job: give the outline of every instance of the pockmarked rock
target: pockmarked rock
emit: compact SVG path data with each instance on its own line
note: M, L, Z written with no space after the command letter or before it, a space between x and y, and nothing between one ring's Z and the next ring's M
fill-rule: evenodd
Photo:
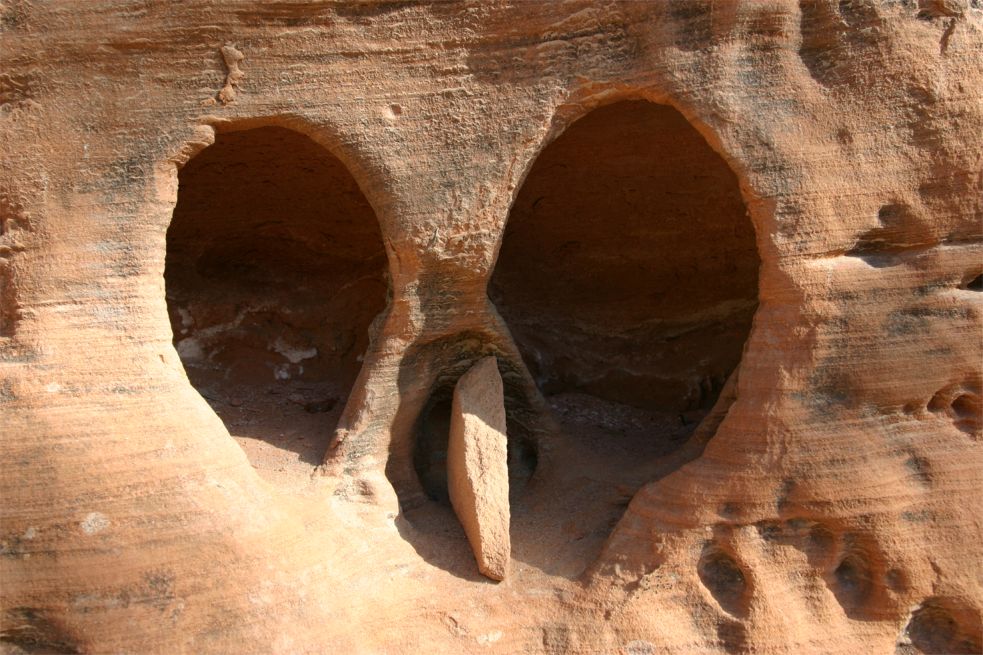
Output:
M572 653L983 653L983 102L983 8L977 0L645 2L291 2L195 0L172 12L165 3L124 0L0 1L0 652L261 654ZM507 393L511 556L505 585L477 584L460 573L477 569L450 505L446 472L454 386L475 362L494 354Z
M454 510L465 531L482 574L496 580L503 580L506 576L511 549L509 531L510 520L506 425L503 385L495 357L487 357L480 360L459 379L454 391L447 461L449 494Z

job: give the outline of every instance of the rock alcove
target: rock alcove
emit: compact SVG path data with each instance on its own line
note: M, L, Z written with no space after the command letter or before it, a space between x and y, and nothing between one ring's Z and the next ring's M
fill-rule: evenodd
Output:
M299 474L320 460L359 368L371 321L385 307L387 291L386 258L377 217L343 162L305 135L283 127L271 126L219 133L214 142L180 169L178 200L167 235L166 296L175 344L192 385L205 397L260 471L284 471L300 461Z

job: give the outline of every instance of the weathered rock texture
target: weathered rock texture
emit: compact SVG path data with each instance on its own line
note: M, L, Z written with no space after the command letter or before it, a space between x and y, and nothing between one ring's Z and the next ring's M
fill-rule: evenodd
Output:
M454 390L447 456L448 487L450 500L469 540L481 573L495 580L504 580L507 573L511 549L509 531L510 518L507 455L506 418L502 380L494 357L487 357L480 360L459 379Z
M974 1L697 0L426 3L99 0L90 2L4 0L0 2L0 562L3 646L15 652L310 653L980 652L983 600L983 329L983 9ZM467 541L446 500L446 453L452 388L476 359L494 355L500 364L507 417L513 557L507 581L491 586L477 574Z

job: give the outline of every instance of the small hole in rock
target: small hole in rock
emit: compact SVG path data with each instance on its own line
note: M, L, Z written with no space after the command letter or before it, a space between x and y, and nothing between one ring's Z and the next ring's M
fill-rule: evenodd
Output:
M963 384L946 387L935 394L928 404L928 409L937 414L948 417L956 428L972 437L978 437L983 426L983 404L978 390L980 386L978 382L968 381Z
M447 466L447 452L452 410L452 390L445 389L433 395L422 412L417 429L416 446L414 450L414 465L424 490L429 498L449 506Z
M856 553L845 556L833 573L836 584L834 590L837 599L847 612L848 616L863 608L870 594L872 585L869 566L862 556Z
M979 292L983 292L983 273L970 280L963 285L963 288L969 290Z
M872 267L879 268L894 266L903 262L902 255L911 252L916 253L938 242L931 232L906 203L888 203L879 209L877 218L880 225L861 234L853 247L845 255L859 258Z
M744 575L736 561L728 554L718 547L710 546L705 548L698 564L698 574L704 585L711 593L724 610L736 616L744 616L747 611L746 595L747 585Z
M907 634L913 646L926 655L976 655L982 652L983 642L980 611L943 598L935 597L925 601L913 612L907 628Z
M951 409L954 416L954 425L962 431L970 435L976 435L980 432L983 421L983 407L979 396L972 394L963 394L956 397L951 404Z
M906 213L904 205L898 204L887 204L878 209L878 220L885 228L898 228Z
M975 417L980 413L980 403L976 398L969 394L963 394L958 396L952 401L951 406L957 419L965 419Z
M415 361L424 360L443 373L436 381L416 420L409 445L411 467L405 467L406 459L390 456L386 470L399 498L402 520L397 522L397 528L427 561L464 579L476 579L478 572L465 533L451 504L449 491L448 450L452 421L454 393L460 378L485 357L495 354L502 379L507 441L506 451L512 555L516 559L516 518L525 508L526 490L539 464L539 449L536 432L529 428L534 412L513 367L498 356L495 348L479 333L462 333L421 346L404 360L411 367Z

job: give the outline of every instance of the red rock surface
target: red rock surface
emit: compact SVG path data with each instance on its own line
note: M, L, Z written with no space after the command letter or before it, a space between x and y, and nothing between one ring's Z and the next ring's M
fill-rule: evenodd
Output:
M0 642L6 652L157 653L898 653L981 652L983 597L983 284L983 8L970 1L836 2L829 0L504 3L2 0L0 8ZM452 390L472 362L493 354L499 362L506 408L512 543L510 576L498 585L483 579L447 499L446 462Z

